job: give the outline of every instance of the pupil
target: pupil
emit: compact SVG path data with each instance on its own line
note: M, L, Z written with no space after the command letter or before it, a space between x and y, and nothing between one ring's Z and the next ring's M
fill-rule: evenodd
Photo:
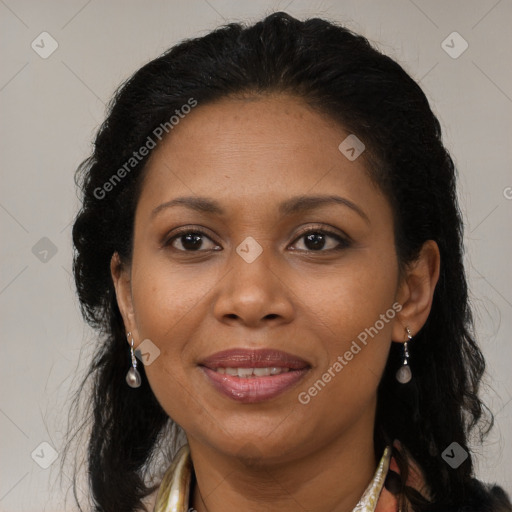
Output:
M306 243L305 241L306 246L310 249L315 249L322 248L325 242L324 237L324 235L320 233L311 233L306 236ZM312 244L311 248L308 244L308 242L312 243Z
M182 237L182 244L184 248L192 250L196 250L200 247L202 242L201 237L201 235L196 233L191 233L193 234L187 234ZM185 242L183 242L183 239L185 239Z

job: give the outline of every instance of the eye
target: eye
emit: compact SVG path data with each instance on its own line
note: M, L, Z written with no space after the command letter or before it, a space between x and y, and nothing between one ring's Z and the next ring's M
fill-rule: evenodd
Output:
M315 228L313 229L309 228L307 231L303 231L295 241L304 239L303 245L307 248L298 250L304 250L308 252L323 252L338 251L346 248L350 246L350 241L346 238L338 234L326 229Z
M163 246L171 246L175 249L182 252L198 252L201 250L218 250L219 246L215 244L207 234L199 228L195 229L188 227L180 230L164 242ZM213 243L213 248L207 249L200 249L203 247L205 238ZM175 241L179 243L177 245L181 245L182 248L177 248L174 244Z
M206 232L199 228L186 227L181 229L163 243L164 247L170 246L174 249L181 252L198 252L212 250L219 250L220 246L211 239ZM304 242L305 249L297 249L301 251L312 252L326 252L342 250L350 246L350 240L338 234L324 228L310 228L302 232L295 242L304 238ZM212 247L204 249L205 239L211 242Z

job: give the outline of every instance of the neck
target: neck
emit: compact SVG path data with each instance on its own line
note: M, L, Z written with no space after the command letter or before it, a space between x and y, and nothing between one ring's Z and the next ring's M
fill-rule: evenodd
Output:
M195 439L188 437L197 484L193 488L191 505L198 512L219 512L227 510L243 510L249 512L265 510L278 510L282 512L295 512L299 509L314 512L351 512L372 479L378 462L375 458L373 439L373 417L368 429L368 417L362 419L349 430L324 445L317 445L308 453L300 457L270 462L261 459L241 462L239 457L233 457L217 451Z

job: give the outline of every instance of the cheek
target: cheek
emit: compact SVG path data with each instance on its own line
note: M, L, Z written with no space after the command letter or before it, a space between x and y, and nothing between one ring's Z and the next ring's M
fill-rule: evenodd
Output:
M398 267L393 251L376 251L372 249L363 249L351 254L343 266L310 289L319 291L309 296L311 307L317 311L322 322L331 326L334 337L332 347L341 350L347 343L356 338L362 332L378 323L377 327L382 338L390 337L392 322L396 314L392 306L394 302L397 288ZM387 313L384 320L379 321L381 315Z
M136 322L140 340L149 339L159 349L159 356L150 364L145 366L145 372L154 394L169 416L182 419L183 414L200 417L204 412L195 399L196 393L191 386L189 372L190 366L190 340L201 338L201 324L204 320L209 309L209 291L213 290L216 282L223 276L207 266L180 266L171 264L167 258L140 250L133 258L132 275L132 290Z
M184 286L174 278L145 271L140 280L135 282L133 290L138 332L141 340L148 339L155 344L159 352L158 357L144 368L147 379L157 400L171 418L181 421L189 417L200 417L204 412L201 408L197 408L197 402L191 398L196 395L191 387L187 369L182 363L188 342L194 335L198 320L196 316L200 297L194 287Z
M362 409L374 396L388 357L393 324L396 320L396 308L400 307L395 301L398 272L396 259L392 250L379 252L365 250L353 255L353 260L329 279L325 279L314 288L320 291L309 296L310 309L315 312L311 320L319 326L328 326L328 336L323 338L323 344L327 356L323 358L316 372L315 378L322 380L311 393L318 392L318 405L330 403L353 410Z
M141 337L146 337L162 343L173 337L173 331L183 329L183 321L191 311L200 307L207 299L208 291L212 288L216 277L206 270L202 270L196 267L172 264L163 254L152 254L142 252L137 259L134 257L132 281L132 289L137 326Z

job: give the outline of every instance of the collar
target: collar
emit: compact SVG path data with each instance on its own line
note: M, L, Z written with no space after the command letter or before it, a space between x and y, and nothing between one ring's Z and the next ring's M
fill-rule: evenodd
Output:
M165 473L159 488L153 512L187 512L190 510L189 505L189 498L191 481L193 469L190 454L189 444L185 444L179 450L173 460L171 465ZM384 486L384 482L389 468L391 456L391 447L387 446L384 451L373 477L359 501L352 512L375 512L379 498Z

